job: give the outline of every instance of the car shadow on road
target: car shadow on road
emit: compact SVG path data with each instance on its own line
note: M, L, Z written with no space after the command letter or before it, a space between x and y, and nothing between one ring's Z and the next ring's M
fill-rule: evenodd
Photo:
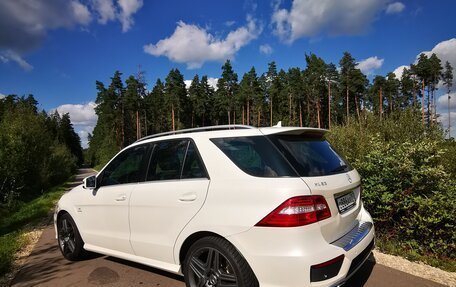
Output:
M372 272L376 263L375 256L374 258L373 253L372 252L366 261L356 273L346 282L344 286L349 287L361 287L365 285L371 275Z
M156 274L162 276L179 281L184 282L184 280L182 276L168 272L148 266L137 263L130 261L125 260L118 258L108 256L104 259L134 268L149 272L155 273Z

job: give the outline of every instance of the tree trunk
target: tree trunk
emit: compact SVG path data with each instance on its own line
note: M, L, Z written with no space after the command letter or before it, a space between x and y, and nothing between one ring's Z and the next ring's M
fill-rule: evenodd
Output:
M360 117L360 113L358 99L357 95L355 95L355 106L358 119L359 121Z
M317 120L318 128L321 128L320 115L320 104L321 103L317 102Z
M450 115L451 117L450 101L451 98L450 94L450 90L448 87L448 139L452 138L451 137L451 122Z
M229 109L227 113L228 119L228 125L232 124L231 123L230 112Z
M413 107L416 107L416 92L415 81L413 80L412 90L413 96Z
M424 97L425 99L425 89L424 80L422 80L422 122L424 127L425 123L425 112L424 108L425 104Z
M328 129L332 128L331 127L331 81L328 81Z
M382 87L380 87L379 92L379 115L380 121L382 120L383 106L383 102Z
M250 108L249 99L247 102L247 112L246 110L247 118L247 125L250 125Z
M346 109L347 125L349 122L349 87L347 83L346 92Z
M270 125L272 128L273 124L273 105L272 96L270 96Z
M258 114L257 127L260 127L260 121L261 111L262 110L258 109Z
M302 114L302 104L303 103L299 102L299 111L300 127L304 126L303 125Z
M172 130L175 131L175 118L174 109L174 105L172 105Z
M244 126L245 122L245 107L243 104L242 109L242 123Z
M292 97L290 93L289 95L289 125L291 125L292 117L292 109L291 111Z
M140 137L141 139L140 123L139 116L139 112L137 109L136 114L136 131L137 141Z
M125 133L124 128L125 124L124 111L123 102L122 105L122 113L121 130L121 134L122 138L121 147L122 149L125 145Z

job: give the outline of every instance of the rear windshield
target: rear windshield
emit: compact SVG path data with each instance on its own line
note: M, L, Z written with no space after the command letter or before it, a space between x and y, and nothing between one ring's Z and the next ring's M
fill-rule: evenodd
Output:
M352 168L343 157L339 155L331 145L320 134L286 135L275 134L268 137L282 153L298 173L302 177L323 176L346 172L352 170Z
M262 136L219 138L210 139L228 158L242 170L250 175L260 177L295 177L299 176L303 177L322 176L346 172L353 169L334 149L321 135L305 135L276 135L266 136Z
M298 176L290 165L281 154L265 136L254 136L250 137L215 138L210 140L227 155L232 162L249 175L260 177L296 177Z

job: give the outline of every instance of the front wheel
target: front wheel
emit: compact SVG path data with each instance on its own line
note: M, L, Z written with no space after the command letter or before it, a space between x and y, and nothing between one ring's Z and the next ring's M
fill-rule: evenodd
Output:
M190 248L186 256L183 269L186 285L188 287L258 287L259 285L253 272L247 262L229 242L219 237L205 237L195 242Z
M85 254L85 250L83 248L84 243L81 237L74 221L71 216L67 213L66 213L58 217L57 223L57 227L58 241L60 249L62 254L67 260L74 261L79 260L83 258Z

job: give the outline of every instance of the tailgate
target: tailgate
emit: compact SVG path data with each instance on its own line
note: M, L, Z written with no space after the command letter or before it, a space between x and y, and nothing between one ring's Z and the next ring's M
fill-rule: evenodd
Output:
M357 218L361 208L360 191L360 176L354 168L352 171L333 175L314 177L302 177L302 179L309 187L313 195L320 195L324 196L329 206L331 213L331 217L319 222L322 234L326 241L330 243L338 239L353 228L358 223Z

